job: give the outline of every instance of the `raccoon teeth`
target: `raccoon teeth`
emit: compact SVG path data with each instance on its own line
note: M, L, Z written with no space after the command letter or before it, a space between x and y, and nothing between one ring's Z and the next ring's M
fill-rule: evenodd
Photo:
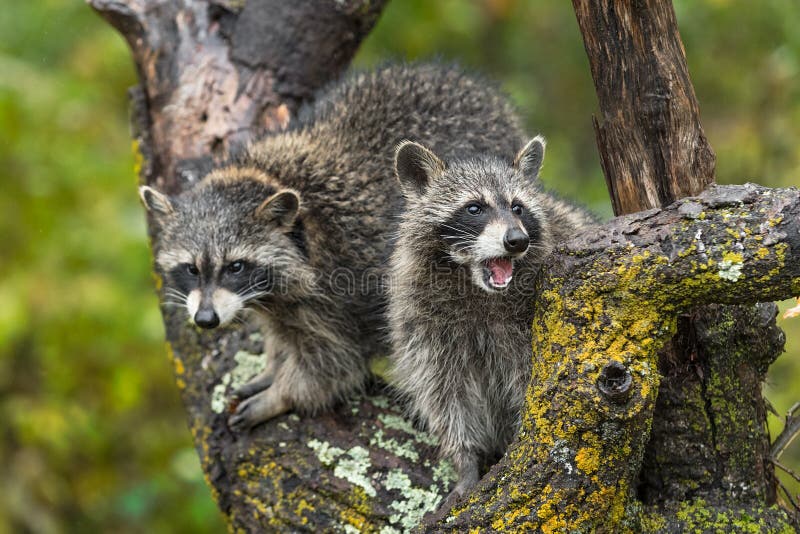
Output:
M513 261L509 258L494 258L485 262L485 267L488 271L488 282L491 287L497 289L503 289L507 287L512 279L513 271Z

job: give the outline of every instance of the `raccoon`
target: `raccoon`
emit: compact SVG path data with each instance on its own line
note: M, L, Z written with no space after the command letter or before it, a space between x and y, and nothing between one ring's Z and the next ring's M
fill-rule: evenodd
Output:
M403 199L393 172L393 147L405 137L425 143L449 158L483 152L511 158L524 141L516 115L505 98L494 88L450 65L389 65L369 73L356 74L330 87L286 130L255 141L234 164L222 166L178 196L170 197L150 187L141 187L141 199L162 231L154 250L157 267L165 276L165 295L185 306L192 323L206 330L228 324L246 311L254 312L263 320L269 368L234 394L241 400L228 422L238 432L290 410L311 414L330 408L339 400L360 389L369 376L369 356L388 352L385 312L387 296L383 281Z
M513 159L490 156L462 159L441 158L433 151L416 142L403 142L396 150L395 167L406 201L391 262L391 289L388 313L393 346L391 375L393 383L409 397L412 408L440 440L441 454L453 461L460 479L440 510L447 510L479 480L481 466L494 463L504 452L517 431L520 410L531 374L531 330L534 279L542 262L556 244L596 223L592 215L545 192L537 179L546 148L543 137L533 138Z

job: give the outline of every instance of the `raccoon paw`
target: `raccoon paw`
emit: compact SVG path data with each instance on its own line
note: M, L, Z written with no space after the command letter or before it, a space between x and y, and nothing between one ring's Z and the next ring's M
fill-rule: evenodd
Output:
M241 386L232 393L232 397L238 399L240 401L251 397L258 393L263 391L270 387L273 383L274 375L266 377L259 377Z
M457 486L444 500L438 509L425 515L423 519L423 524L428 525L432 525L443 520L448 516L450 511L453 507L465 495Z
M244 432L263 422L275 417L290 410L287 402L281 398L276 389L271 388L260 392L248 398L239 404L234 413L228 420L228 427L235 432Z

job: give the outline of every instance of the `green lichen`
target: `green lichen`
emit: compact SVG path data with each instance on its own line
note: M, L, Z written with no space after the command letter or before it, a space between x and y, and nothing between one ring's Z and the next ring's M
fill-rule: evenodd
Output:
M352 484L361 487L369 497L376 497L376 491L367 475L370 466L369 451L361 446L355 446L347 451L346 455L339 460L334 469L334 476L347 480Z
M378 429L370 439L369 443L371 447L378 447L388 451L399 457L404 457L414 462L418 461L419 455L415 447L414 442L410 441L400 442L393 438L386 438L382 429Z
M438 440L430 434L416 429L411 422L398 415L390 414L379 414L378 417L379 421L387 428L402 431L412 436L420 442L432 446L438 446Z
M361 446L355 446L347 451L315 439L308 441L308 446L315 452L320 463L328 467L333 467L333 475L361 488L370 497L376 497L376 491L367 475L370 466L369 451Z
M231 373L225 373L221 378L220 382L215 385L211 397L211 408L214 413L221 413L225 411L228 405L227 394L226 394L231 381Z
M384 409L388 409L390 405L389 399L385 396L374 396L369 399L372 404L377 407Z
M216 413L221 413L225 411L228 403L227 398L228 391L234 391L239 388L261 372L262 372L266 365L268 356L265 354L253 354L246 351L239 351L234 356L234 361L237 363L233 370L223 375L220 380L214 387L211 399L211 409Z
M345 452L343 449L331 445L327 442L323 442L315 439L313 439L308 442L308 446L315 452L320 463L326 466L332 466L335 460Z
M449 460L441 460L433 469L433 481L441 485L446 489L450 487L457 479L457 474L453 465Z
M728 252L723 255L723 259L720 261L719 266L718 275L723 279L733 282L735 282L740 279L742 275L743 259L742 255L734 252Z
M259 332L253 332L253 333L249 335L249 339L251 342L258 343L263 342L263 335Z
M400 493L401 498L390 502L389 507L397 513L390 514L390 522L401 527L407 531L412 529L419 524L425 514L436 510L441 499L438 486L434 484L428 489L415 487L407 475L399 469L388 471L384 483L384 487L389 490L395 490Z
M759 508L747 510L734 508L721 510L713 507L703 499L698 499L680 503L675 516L682 523L681 528L682 532L701 534L711 532L727 533L731 532L756 534L761 533L787 534L796 532L784 511L775 506L768 508Z

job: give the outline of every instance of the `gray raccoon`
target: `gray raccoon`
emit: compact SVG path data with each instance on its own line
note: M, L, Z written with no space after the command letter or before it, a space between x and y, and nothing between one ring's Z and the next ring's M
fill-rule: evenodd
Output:
M208 329L229 323L243 310L255 311L263 320L270 367L235 394L242 399L228 423L238 432L290 410L313 413L324 410L366 384L369 356L388 352L385 312L387 295L382 281L403 200L393 172L393 147L405 137L424 142L447 156L486 152L509 158L523 143L518 121L506 99L486 84L453 67L437 65L390 66L345 79L324 92L287 131L264 137L250 146L237 164L216 169L194 187L172 198L146 186L141 188L141 198L162 231L154 252L158 269L164 274L166 297L185 305L192 323Z
M391 259L391 283L389 318L393 349L391 374L393 383L408 396L412 408L439 439L442 455L453 460L460 479L441 510L446 510L478 480L481 463L492 462L502 455L517 431L520 410L531 374L531 336L533 281L541 263L557 243L594 224L593 216L543 191L537 178L546 147L542 137L535 137L511 160L488 156L469 159L444 159L417 143L405 142L397 147L395 168L406 198L406 207L400 221L397 244Z

